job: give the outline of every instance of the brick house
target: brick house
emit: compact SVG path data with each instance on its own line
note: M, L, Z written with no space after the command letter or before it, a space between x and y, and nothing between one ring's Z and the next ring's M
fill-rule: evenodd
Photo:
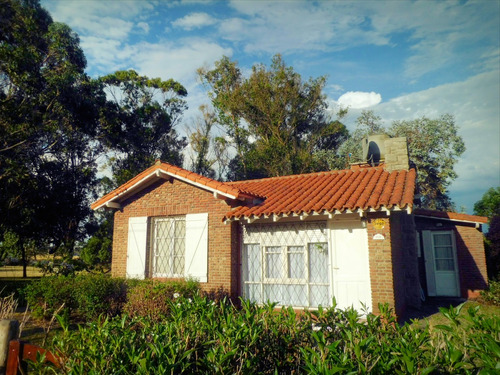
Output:
M378 312L378 304L388 302L400 316L408 306L419 307L423 296L443 296L470 297L487 286L485 257L480 224L487 222L485 217L413 209L416 174L414 169L402 168L398 161L391 164L386 162L375 167L358 165L351 169L235 182L219 182L160 161L91 205L93 209L106 208L115 210L112 264L112 276L121 277L173 279L190 277L198 279L205 290L222 287L234 296L241 296L259 302L271 301L300 308L330 306L334 296L339 307L352 307Z

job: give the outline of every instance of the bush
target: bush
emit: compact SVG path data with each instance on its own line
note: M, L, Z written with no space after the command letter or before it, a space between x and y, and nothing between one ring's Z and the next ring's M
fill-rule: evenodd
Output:
M30 284L25 290L26 299L35 317L49 319L62 306L61 314L68 316L73 313L82 319L86 320L90 320L95 318L101 314L112 316L119 314L125 302L127 287L124 279L117 279L104 275L96 275L86 274L77 276L58 276L44 277Z
M127 294L127 301L122 311L132 317L146 317L154 321L159 321L165 317L170 311L170 301L178 299L179 297L188 298L193 298L199 291L199 283L191 280L185 281L180 281L162 282L154 280L143 280L139 281L134 281L135 285L131 286Z
M477 308L470 308L466 314L460 314L461 307L441 310L446 324L432 328L406 324L402 326L397 324L390 309L383 307L380 316L369 314L363 317L355 310L320 309L316 312L297 314L291 308L278 310L271 304L260 306L243 300L239 309L227 303L216 303L199 295L166 301L169 311L160 323L146 317L103 319L81 327L78 331L65 330L53 340L51 351L69 354L65 363L67 374L163 374L167 373L186 374L228 373L235 374L287 374L364 373L383 374L388 373L415 374L434 373L481 374L496 373L500 365L500 317L483 316Z
M19 306L24 307L27 303L25 298L24 289L34 281L40 278L16 278L14 279L1 279L0 293L0 297L4 297L13 294L15 299L17 300Z
M27 302L35 317L40 318L50 319L55 312L60 309L59 314L69 316L77 305L74 295L75 283L73 277L63 276L53 276L49 277L43 277L33 282L26 287L24 293Z
M110 276L101 274L95 275L80 275L75 278L75 285L74 296L77 307L77 313L85 320L91 320L96 318L102 314L110 316L115 316L120 314L126 301L127 291L127 285L125 279L117 278L111 278Z
M500 281L498 281L490 280L488 289L481 292L481 296L484 301L491 304L498 306L500 306Z

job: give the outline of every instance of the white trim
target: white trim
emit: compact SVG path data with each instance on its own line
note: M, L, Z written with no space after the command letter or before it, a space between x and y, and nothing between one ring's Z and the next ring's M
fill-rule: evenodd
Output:
M292 217L296 217L302 221L311 216L325 216L331 220L337 215L346 214L357 214L361 217L365 217L367 212L385 212L386 216L390 216L392 210L400 212L406 211L407 214L411 214L412 210L408 205L406 208L397 207L387 208L386 206L382 206L378 209L371 208L365 209L360 208L353 210L347 209L343 211L336 209L331 211L323 210L319 212L313 210L312 214L305 212L298 213L294 212L289 215L283 214L275 214L267 215L263 214L259 216L252 214L248 216L225 218L223 219L224 223L229 223L235 221L242 221L244 220L248 223L252 223L257 220L262 220L270 218L273 218L273 221L277 221L281 218Z
M105 202L94 208L96 210L111 203L120 198L124 195L133 192L137 187L153 177L163 179L162 174L175 178L181 181L200 188L211 192L215 194L223 196L234 200L239 199L238 197L218 190L205 185L180 176L174 173L165 171L161 169L156 169L128 188L117 194Z

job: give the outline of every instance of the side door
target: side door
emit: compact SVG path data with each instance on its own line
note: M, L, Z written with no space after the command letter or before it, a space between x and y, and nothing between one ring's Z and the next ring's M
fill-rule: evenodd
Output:
M457 254L455 240L455 236L453 231L422 231L425 261L425 266L428 294L430 296L445 296L460 297L459 279L457 260Z

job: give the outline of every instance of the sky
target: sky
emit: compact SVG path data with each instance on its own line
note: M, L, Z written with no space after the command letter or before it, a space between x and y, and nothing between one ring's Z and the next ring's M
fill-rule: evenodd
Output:
M349 130L355 130L355 120L362 110L373 110L388 127L394 120L409 120L423 116L434 118L446 113L453 114L467 149L455 167L459 176L450 187L450 194L458 209L465 208L466 213L473 213L473 206L490 187L500 186L500 0L438 1L423 0L357 1L199 1L193 0L153 1L41 0L42 5L51 13L54 21L67 23L78 35L87 60L87 73L95 77L126 69L133 69L142 75L176 80L186 87L189 107L178 130L192 125L199 113L198 106L210 103L206 90L195 76L198 67L210 67L224 55L236 61L244 72L250 72L252 65L262 63L269 66L273 55L280 53L285 62L304 78L326 76L328 80L324 92L332 109L347 105L350 112L344 121Z

